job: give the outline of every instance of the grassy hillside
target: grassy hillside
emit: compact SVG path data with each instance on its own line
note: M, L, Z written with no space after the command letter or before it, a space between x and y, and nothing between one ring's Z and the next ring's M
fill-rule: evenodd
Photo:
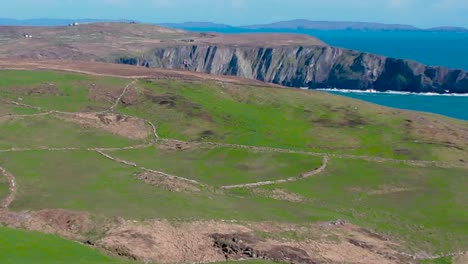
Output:
M125 261L119 260L103 255L97 251L75 242L68 241L53 235L47 235L35 232L30 232L0 227L0 257L0 262L6 264L26 263L49 264L69 263L72 264L109 264L130 263Z
M16 100L22 103L45 107L48 109L64 111L100 111L110 106L112 97L106 96L105 91L112 95L121 92L128 80L108 77L95 77L83 75L44 71L14 71L2 70L0 73L0 95L2 99Z
M157 81L142 81L135 93L135 103L119 108L120 112L149 119L157 124L160 136L193 141L211 141L260 146L264 146L332 153L341 153L376 156L400 159L414 159L448 161L457 162L459 156L467 156L466 123L453 125L454 135L450 135L439 126L457 122L445 119L443 123L436 117L425 115L415 115L341 97L318 92L281 89L267 89L230 85L221 88L218 83L206 83L159 80ZM445 145L456 139L461 150ZM438 126L423 132L419 131L423 126L427 127L433 124Z
M142 143L144 141L134 141L124 137L117 136L95 129L74 124L70 122L66 122L54 116L36 116L30 117L15 118L3 121L0 127L0 148L5 149L14 147L25 148L30 148L47 146L52 148L69 147L80 147L84 148L91 147L123 147L138 143Z
M182 152L178 152L167 150L162 150L152 147L148 149L115 151L111 153L113 156L137 163L147 168L159 170L176 175L183 175L188 178L214 186L220 186L279 179L297 176L304 172L313 170L321 165L322 159L318 157L312 157L307 155L279 153L257 153L242 149L223 148L209 149L191 149Z
M299 194L311 200L316 204L353 217L353 222L365 222L381 232L402 236L415 247L424 246L438 248L444 248L450 245L458 245L460 250L468 246L465 239L468 234L466 214L468 210L468 198L465 194L467 186L466 169L444 169L432 167L423 168L385 163L376 163L343 159L332 159L326 172L318 176L308 179L303 182L289 183L279 186L263 187L267 189L283 188L291 192Z
M109 219L121 217L138 222L155 218L181 221L233 219L242 223L274 222L285 224L305 224L342 219L387 236L402 244L409 251L434 253L466 250L468 200L465 194L467 189L468 123L432 115L395 110L324 93L276 88L261 88L213 81L153 80L133 80L46 71L0 71L0 166L14 176L16 191L14 200L9 209L14 212L50 209L65 209L90 213L94 216ZM38 246L26 254L20 250L36 243L38 233L26 236L20 232L0 228L1 238L12 237L18 241L8 246L19 255L0 255L0 261L29 263L36 257L47 264L49 259L65 261L76 252L84 258L82 263L111 263L109 259L76 244L64 244L56 237L46 237L50 242L72 248L50 252ZM8 194L7 181L2 177L0 181L0 199ZM285 239L298 239L293 230L283 234ZM258 183L251 187L233 185ZM151 133L153 123L157 133Z
M0 154L0 163L16 176L19 188L16 200L12 205L12 210L60 208L91 212L97 214L109 216L122 216L129 219L146 219L160 217L172 219L178 218L189 219L237 219L259 221L264 221L272 219L285 222L328 220L334 219L341 216L324 208L315 208L311 205L272 200L264 197L249 196L241 197L235 193L204 190L197 192L172 192L163 188L146 184L135 177L139 170L121 165L108 160L96 153L83 151L73 152L59 152L33 151L32 152ZM188 168L196 169L196 165ZM230 177L226 177L227 183Z

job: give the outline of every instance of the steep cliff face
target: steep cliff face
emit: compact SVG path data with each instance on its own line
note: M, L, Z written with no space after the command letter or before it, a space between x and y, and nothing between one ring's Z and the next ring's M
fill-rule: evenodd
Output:
M128 64L141 65L148 67L161 67L171 69L179 69L216 74L231 75L254 79L295 87L323 88L332 87L347 89L374 89L380 91L392 90L399 91L468 93L468 73L460 70L451 70L441 67L432 67L410 61L388 58L381 56L349 50L325 46L260 48L256 47L238 47L218 45L183 45L170 47L160 47L153 50L140 57L126 57L118 58L116 62Z

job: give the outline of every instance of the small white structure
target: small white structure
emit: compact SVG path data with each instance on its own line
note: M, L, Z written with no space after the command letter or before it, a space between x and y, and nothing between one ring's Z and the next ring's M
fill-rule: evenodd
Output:
M74 27L72 26L77 26L80 24L78 22L75 22L71 23L67 26Z
M26 38L32 38L32 35L28 34L24 34L23 37Z

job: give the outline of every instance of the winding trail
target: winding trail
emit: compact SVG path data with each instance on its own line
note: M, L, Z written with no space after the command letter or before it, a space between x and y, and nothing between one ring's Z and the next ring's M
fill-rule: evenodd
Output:
M14 101L2 99L0 99L1 101L12 104L14 105L23 107L32 109L39 110L39 111L44 110L41 107L30 105Z
M420 167L429 166L436 166L446 168L458 168L459 166L454 165L443 162L434 161L418 160L403 160L387 158L367 156L358 155L342 154L338 154L319 152L315 152L296 150L281 148L264 147L245 145L237 144L233 144L213 142L190 142L178 140L166 139L160 139L160 141L169 141L185 143L197 145L203 145L215 147L237 148L251 150L251 151L268 152L287 153L308 155L315 156L325 156L343 159L352 159L363 160L372 162L387 163L397 163Z
M0 119L8 119L23 118L27 118L40 116L44 116L49 115L55 112L53 111L49 111L47 112L38 113L32 114L15 114L0 116Z
M110 107L107 111L112 112L115 110L115 109L119 104L124 95L126 94L129 88L135 84L138 80L139 79L134 79L134 80L127 84L120 95L118 97L115 101Z
M100 154L106 158L115 162L128 166L134 167L139 169L145 171L160 175L171 179L175 179L179 180L206 187L207 185L194 180L182 177L169 174L168 174L164 172L146 168L141 166L138 166L136 163L128 161L118 158L112 156L106 153L101 150L96 150L96 152Z
M311 177L321 173L325 170L328 164L329 159L328 156L324 156L322 165L318 168L314 170L307 172L303 173L298 177L290 177L290 178L271 181L265 181L253 183L240 184L236 185L231 185L223 186L220 188L225 189L247 188L249 188L261 186L278 184L297 181Z
M122 150L143 149L155 145L153 144L155 143L151 142L149 143L123 147L117 148L84 148L74 147L54 148L46 147L24 148L18 148L0 149L0 153L17 152L41 151L61 152L68 151L115 151Z
M115 110L120 103L122 99L126 94L129 88L130 89L136 82L137 84L138 80L136 77L132 82L128 83L121 93L115 101L113 105L109 107L109 109L102 112L115 112ZM129 118L134 118L142 121L146 123L151 126L153 135L154 137L154 142L156 142L160 139L155 125L150 121L146 119L138 117L119 114L120 115Z
M14 200L16 196L17 189L17 185L14 176L3 168L4 167L0 167L0 174L4 177L5 177L8 182L9 189L8 187L9 192L7 197L0 201L0 209L7 209Z

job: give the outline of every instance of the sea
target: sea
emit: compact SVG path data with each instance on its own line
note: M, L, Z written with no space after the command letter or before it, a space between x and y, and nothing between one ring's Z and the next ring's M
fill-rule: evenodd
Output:
M295 30L280 30L264 29L252 30L232 27L234 28L190 28L191 31L205 31L229 34L244 33L293 33L310 35L318 38L332 46L368 52L390 57L407 59L417 61L429 65L436 65L453 68L468 70L468 32L437 32L415 31L373 31L339 30L328 31L299 29ZM390 92L386 93L377 93L372 91L362 92L357 92L346 90L325 90L331 93L354 98L386 106L403 109L434 113L468 121L468 94L460 95L446 95L399 93Z

